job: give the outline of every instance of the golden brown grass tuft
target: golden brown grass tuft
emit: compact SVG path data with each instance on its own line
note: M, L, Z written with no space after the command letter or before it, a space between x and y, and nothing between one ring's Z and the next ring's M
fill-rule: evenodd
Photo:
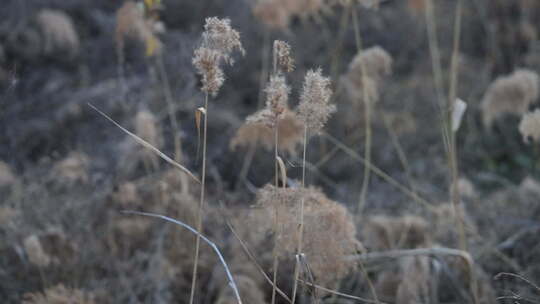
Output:
M519 125L519 130L523 138L524 142L529 143L531 139L535 142L540 142L540 109L536 109L535 111L526 113L523 115L521 121Z
M268 121L267 115L271 115L268 110L264 109L251 115L246 119L246 123L239 128L230 143L230 148L234 150L241 146L260 145L271 152L274 146L274 135L272 129L264 122ZM278 141L278 149L283 152L295 154L298 147L302 141L303 127L301 122L294 111L286 109L278 123L278 130L279 134Z
M93 294L82 291L83 290L69 288L65 287L62 283L53 287L47 289L42 293L37 292L35 293L26 293L23 297L22 304L96 304Z
M343 277L354 267L355 263L347 260L346 256L357 253L362 247L355 237L356 231L354 223L347 209L338 203L329 199L319 190L311 187L306 189L296 188L277 188L271 185L267 185L258 191L256 208L253 212L262 212L266 214L269 223L261 223L267 225L267 230L272 230L272 223L278 213L278 231L273 231L274 236L277 240L275 249L281 257L293 260L296 253L298 241L298 230L300 206L299 202L304 198L304 216L303 253L317 281L323 285L331 283Z
M71 18L63 12L50 9L44 9L40 11L36 17L36 22L42 32L44 40L44 48L43 50L45 54L52 54L56 52L64 52L70 57L74 57L79 53L80 47L79 38Z
M488 88L482 100L481 106L483 121L484 125L489 128L495 120L505 114L512 114L521 115L527 112L530 104L536 101L539 95L539 77L537 73L533 71L524 69L514 71L511 75L503 76L496 79Z

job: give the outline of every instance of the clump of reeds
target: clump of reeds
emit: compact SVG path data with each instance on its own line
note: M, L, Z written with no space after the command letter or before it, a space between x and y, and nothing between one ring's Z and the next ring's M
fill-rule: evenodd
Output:
M300 201L304 200L303 221L304 230L302 238L302 252L318 283L325 285L341 278L349 272L356 263L344 258L355 253L362 248L355 236L356 230L353 220L346 208L338 203L327 198L318 188L277 188L272 185L267 185L258 191L257 195L256 206L261 208L255 208L253 212L264 212L269 221L261 224L267 225L266 229L273 231L274 238L278 240L275 244L275 249L281 258L293 259L297 253L300 236L298 232L301 210ZM275 220L279 221L277 227L270 224Z
M229 19L220 19L216 17L210 17L205 20L204 31L202 34L202 41L200 46L195 50L192 62L196 69L198 74L202 76L202 85L201 89L205 94L204 108L200 111L204 113L203 139L202 156L201 183L201 188L196 230L200 232L202 229L202 215L205 191L206 171L207 130L209 113L208 102L210 95L215 97L224 82L224 74L221 68L222 62L233 65L232 53L237 49L243 56L245 53L240 40L240 33L232 28ZM197 234L192 284L190 298L190 303L193 303L194 295L196 284L200 242L200 235Z
M42 33L44 41L43 50L44 54L50 55L56 52L63 52L68 56L72 58L79 54L80 44L79 37L75 29L72 19L63 12L50 9L42 9L36 17L36 22Z
M61 284L55 286L48 288L43 292L28 293L24 294L22 302L24 304L95 304L96 302L92 293L88 293L81 290L67 287Z
M540 109L536 109L535 111L529 112L524 114L519 125L519 130L523 138L524 142L528 143L531 139L535 142L540 142Z
M484 125L489 128L495 120L505 114L510 114L521 115L527 112L530 105L536 101L539 95L539 77L537 73L533 71L524 69L520 69L507 76L498 77L488 88L482 100L481 104L482 116Z

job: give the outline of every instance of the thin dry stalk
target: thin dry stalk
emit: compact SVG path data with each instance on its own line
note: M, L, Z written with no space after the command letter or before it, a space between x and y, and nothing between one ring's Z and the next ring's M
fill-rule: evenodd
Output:
M219 249L215 243L211 241L197 230L190 226L178 220L173 219L166 216L153 213L142 212L134 211L121 211L127 214L132 214L163 219L164 220L175 224L185 228L197 236L211 246L216 253L219 259L225 270L230 286L233 290L238 304L242 304L242 300L241 300L237 286L233 276L224 258Z
M205 105L203 139L202 157L201 182L200 199L197 214L197 231L202 231L202 215L204 203L205 190L206 168L206 160L207 138L207 132L208 110L208 103L209 95L206 91L205 98ZM199 233L196 239L195 259L193 269L193 276L190 297L190 303L192 304L193 302L196 285L196 280L197 276L199 255L200 243L200 238Z
M331 141L337 147L346 153L350 157L359 162L365 166L369 167L371 171L391 185L395 187L403 193L412 199L416 202L424 206L429 211L433 213L435 212L435 210L432 203L421 197L416 193L412 191L394 179L386 173L379 168L371 164L366 162L357 152L353 150L337 139L329 134L323 133L324 137Z
M361 80L363 99L365 107L364 115L365 125L365 153L364 158L367 163L371 165L371 145L372 141L371 110L372 103L370 94L368 93L367 74L366 68L364 59L360 61ZM357 214L361 215L365 206L369 183L371 170L368 166L364 166L363 180L359 198ZM359 53L362 49L362 43L359 29L358 18L356 8L351 8L355 39L357 50Z
M98 109L94 106L88 102L88 106L89 106L94 110L111 122L123 131L134 139L140 144L146 148L149 149L156 154L161 158L181 171L185 173L196 181L200 183L199 179L196 178L189 170L172 159L159 150L133 133L129 131L123 127L103 112Z
M233 51L238 50L243 56L245 52L240 41L240 34L230 26L230 19L220 19L216 17L210 17L205 20L204 31L202 34L202 45L194 51L193 63L198 72L202 77L202 86L201 90L205 93L204 113L203 150L201 188L198 212L197 227L198 231L202 231L202 215L204 202L206 171L207 134L208 118L209 112L208 105L209 95L216 96L224 81L224 73L220 66L222 62L232 65L234 61L231 55ZM197 235L196 244L192 283L189 303L193 304L197 278L200 242L200 235Z

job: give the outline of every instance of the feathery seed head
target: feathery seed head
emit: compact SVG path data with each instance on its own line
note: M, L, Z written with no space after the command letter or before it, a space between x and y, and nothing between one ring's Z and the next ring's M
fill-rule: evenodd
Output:
M393 60L389 53L379 46L375 46L364 50L358 53L354 58L349 68L349 73L352 72L361 76L362 72L362 65L365 70L366 76L376 80L383 78L383 76L389 75L392 71L392 66Z
M224 82L224 73L220 66L221 60L231 65L234 63L230 54L236 49L244 55L245 52L240 41L240 34L235 30L231 28L229 19L220 19L216 17L211 17L206 19L205 30L202 35L202 43L200 47L196 49L194 54L193 63L199 74L202 75L202 91L215 96Z
M289 44L283 41L275 40L273 48L274 56L274 61L279 69L284 72L292 72L295 68L294 64L294 60L291 56L291 48Z
M218 51L221 55L224 61L232 65L234 62L231 58L231 53L236 49L244 55L245 52L240 41L240 34L230 26L230 19L220 19L216 17L211 17L206 19L206 22L204 28L205 30L202 35L203 43L202 41L202 46L208 48Z
M519 125L519 130L522 136L523 136L523 140L528 144L531 139L536 142L540 142L540 109L536 109L535 111L524 114L521 121Z
M195 55L193 59L193 63L198 72L202 77L202 91L215 96L223 84L225 79L223 71L219 65L221 56L220 52L209 48L201 47L195 50Z
M266 109L270 110L271 114L269 124L271 126L275 126L283 113L288 107L288 100L290 92L290 89L286 82L285 77L278 74L270 77L270 81L265 89L266 97Z
M332 92L330 87L331 83L329 78L322 76L322 72L320 68L316 70L309 70L306 75L300 99L300 103L297 110L300 117L311 132L318 133L320 132L326 123L330 116L336 109L334 105L330 105L329 102Z

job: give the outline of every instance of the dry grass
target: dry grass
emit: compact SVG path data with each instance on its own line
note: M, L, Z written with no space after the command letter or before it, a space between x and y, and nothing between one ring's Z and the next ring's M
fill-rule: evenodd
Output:
M9 295L8 303L80 303L177 302L194 303L294 303L351 302L414 304L419 303L494 303L505 287L527 296L526 289L513 282L491 282L492 274L508 269L535 279L538 250L536 217L540 192L536 146L486 147L483 139L496 141L501 136L515 144L521 135L526 142L540 142L540 110L529 109L539 99L539 76L532 66L498 78L487 88L480 106L474 104L482 83L494 70L510 70L527 62L521 52L534 57L535 19L539 6L530 2L493 4L493 13L478 0L474 9L463 0L449 4L438 1L314 0L265 0L252 2L252 14L267 27L262 34L235 0L226 11L238 14L234 19L207 18L200 39L195 25L176 20L157 0L139 2L125 1L116 12L115 42L121 64L128 39L145 46L147 57L123 81L127 89L122 97L105 95L110 85L90 87L86 78L47 83L31 94L44 98L76 86L82 93L61 95L66 104L53 102L61 114L25 97L14 84L5 96L21 98L19 103L5 103L6 136L1 153L7 162L0 161L0 235L0 296ZM77 28L65 13L36 7L39 30L47 54L79 54L82 41L95 34L94 28ZM519 31L530 45L519 47L509 56L507 49L493 50L499 38L486 29L500 8L511 9L520 17ZM118 135L105 129L82 136L73 125L92 126L93 119L80 105L92 97L134 132L94 108L129 136L117 143ZM251 164L257 146L273 151L273 157L255 160L249 180L240 173L241 187L234 187L239 147L252 148L243 162ZM245 55L239 31L232 27L233 22L247 38L246 49L255 50L262 35L268 50L263 52L261 69L250 57L230 71L236 52ZM27 76L34 67L23 61L21 70L12 69L0 58L1 68L23 79L22 89L34 88L41 80ZM425 33L419 14L426 14L428 38L410 39L418 45L395 45L396 27L402 32ZM500 58L518 56L506 66L478 59L472 39ZM240 116L254 111L257 92L266 99L265 107L248 116L232 137L231 126L240 125ZM323 76L330 59L339 63L341 55L353 58L348 67L332 66L334 79ZM21 64L13 47L0 28L0 45L6 43L6 59ZM34 111L45 115L27 127L10 126L14 121L31 116ZM342 14L337 42L345 46L342 55L329 42L337 27L336 12ZM162 224L150 218L125 215L125 210L174 222L188 230ZM506 127L500 119L507 114L522 115L521 124ZM170 34L158 39L160 13L171 28ZM190 3L188 16L200 6L220 14L219 6ZM460 57L479 65L469 70L458 71ZM442 12L455 5L456 19L441 18ZM270 52L270 40L285 35L295 47L296 59L288 42L276 39ZM92 77L96 67L81 67L81 78ZM359 192L359 213L348 212ZM196 138L202 140L202 160L195 152ZM514 26L513 21L500 21L495 30ZM163 87L155 86L155 59ZM470 105L467 114L458 96L467 96ZM486 132L498 120L502 134ZM211 112L208 102L219 95L220 103ZM260 73L261 92L251 89ZM431 63L425 50L411 48L429 44ZM425 103L436 100L437 116ZM165 42L181 40L166 46L174 52L163 53ZM106 148L94 146L97 139L106 141ZM310 136L323 134L322 138L309 144ZM437 125L443 129L443 141L438 140ZM65 126L64 115L77 117ZM301 144L303 149L302 162L296 155ZM166 155L174 145L175 160ZM444 93L448 71L449 97ZM364 174L359 174L356 161L363 165ZM164 169L161 159L176 168ZM358 52L351 51L353 34ZM174 144L163 137L174 133ZM139 72L146 65L151 73ZM446 156L451 171L443 164ZM95 13L90 20L104 17ZM115 104L122 98L130 103ZM197 177L191 169L201 170Z

